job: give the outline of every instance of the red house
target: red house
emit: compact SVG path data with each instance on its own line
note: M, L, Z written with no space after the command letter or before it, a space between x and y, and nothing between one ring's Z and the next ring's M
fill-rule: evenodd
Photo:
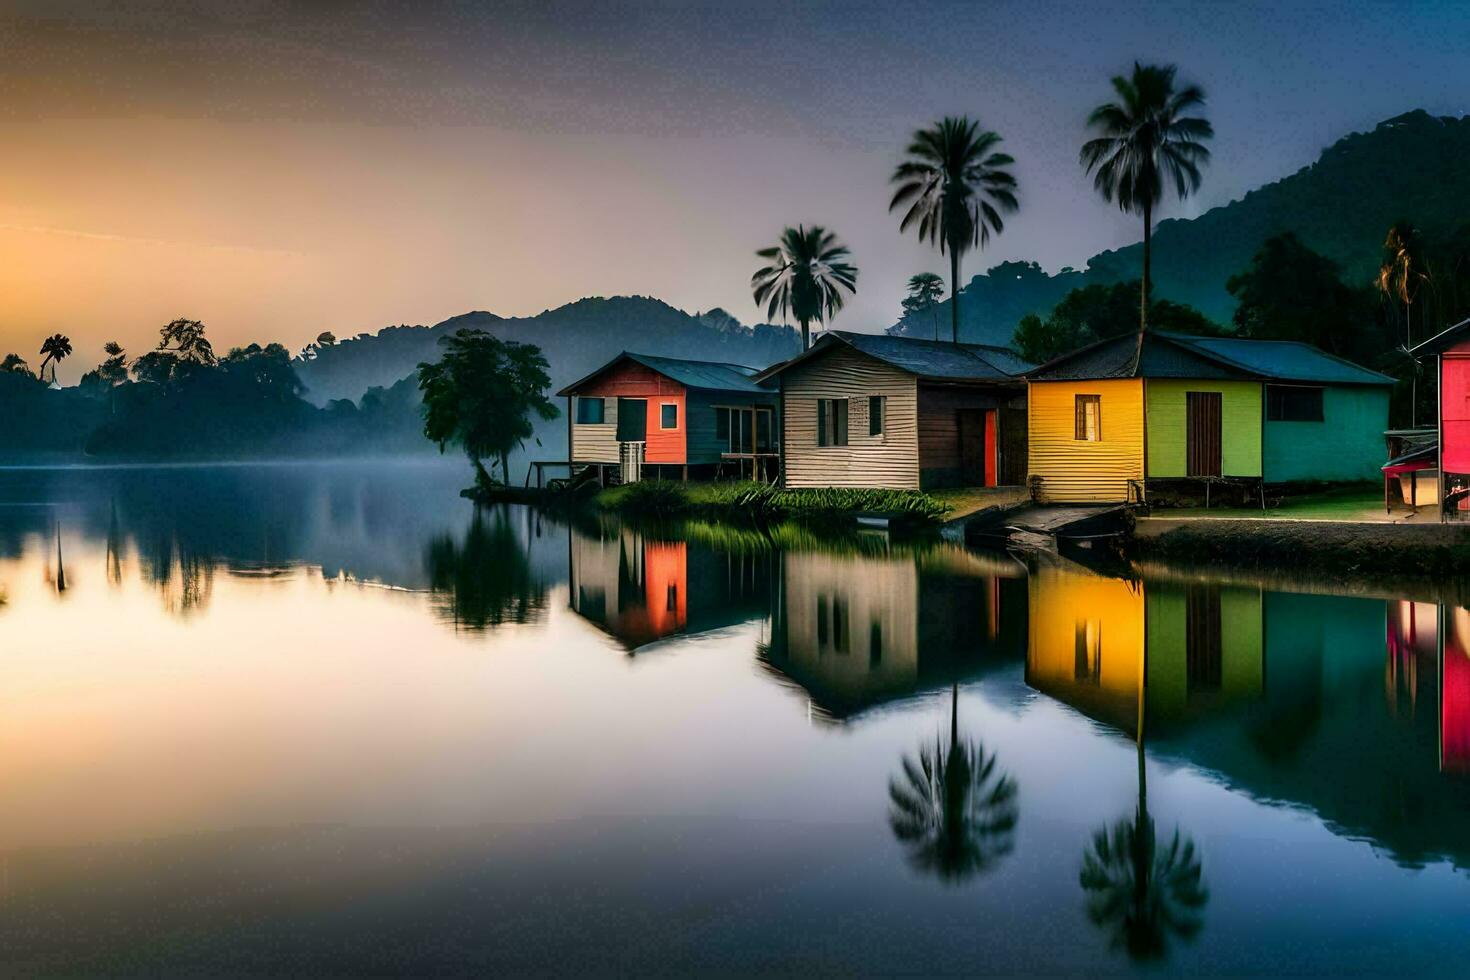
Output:
M1409 353L1416 358L1432 355L1436 358L1439 397L1438 430L1441 515L1465 513L1470 496L1470 318L1415 346Z

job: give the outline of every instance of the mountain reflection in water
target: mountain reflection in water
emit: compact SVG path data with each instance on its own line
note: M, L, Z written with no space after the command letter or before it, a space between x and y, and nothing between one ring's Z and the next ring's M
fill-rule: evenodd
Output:
M544 936L558 936L559 969L596 969L621 935L649 937L617 963L628 968L768 970L796 963L843 970L1089 969L1158 959L1185 969L1402 969L1438 963L1426 951L1468 948L1454 916L1470 888L1470 612L1445 596L1361 581L1340 589L1150 565L1120 577L1076 564L861 534L823 538L797 528L633 527L599 514L555 520L519 507L477 509L458 497L459 467L364 465L0 471L0 624L9 644L1 667L0 859L8 870L0 940L37 970L159 969L546 970ZM183 930L200 941L175 947L163 938ZM376 938L349 943L367 921Z

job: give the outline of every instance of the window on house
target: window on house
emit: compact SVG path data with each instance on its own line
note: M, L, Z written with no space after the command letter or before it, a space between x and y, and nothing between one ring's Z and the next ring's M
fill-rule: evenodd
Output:
M716 439L721 443L728 446L730 439L730 412L729 408L715 407Z
M666 429L676 429L678 426L678 408L677 404L667 403L661 404L661 428Z
M1075 398L1075 441L1100 441L1100 396L1093 394L1077 394Z
M1075 653L1074 676L1076 680L1094 684L1098 683L1100 679L1101 641L1101 627L1100 620L1092 619L1080 619L1075 621Z
M1324 420L1324 389L1319 387L1281 385L1266 385L1266 409L1268 421L1320 422Z
M578 397L577 402L577 414L576 421L580 424L602 424L605 420L605 398L588 398Z
M885 408L886 398L882 396L870 396L868 400L869 416L869 436L880 436L884 434L885 420Z
M819 399L817 403L818 411L818 436L817 441L819 446L848 446L848 399Z

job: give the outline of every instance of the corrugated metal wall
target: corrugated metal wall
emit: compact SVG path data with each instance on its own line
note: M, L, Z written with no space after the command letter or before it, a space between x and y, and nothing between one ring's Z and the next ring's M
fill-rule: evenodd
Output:
M784 376L784 403L785 483L787 487L874 486L915 489L919 486L917 423L917 385L913 376L854 351L839 349L789 370ZM830 398L849 398L848 446L817 446L817 400ZM868 397L876 394L887 398L884 434L869 436Z
M1042 478L1041 499L1045 502L1119 502L1127 500L1129 481L1143 478L1143 385L1140 378L1074 382L1034 382L1029 385L1028 436L1029 476ZM1101 439L1095 443L1075 439L1075 396L1081 394L1099 395Z
M1229 477L1259 477L1262 472L1262 387L1259 382L1150 379L1146 382L1148 458L1148 477L1153 478L1176 478L1187 476L1187 392L1215 392L1221 394L1222 475Z

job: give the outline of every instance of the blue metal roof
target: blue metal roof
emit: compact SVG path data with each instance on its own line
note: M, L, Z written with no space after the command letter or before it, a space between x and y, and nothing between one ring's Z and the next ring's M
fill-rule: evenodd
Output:
M1269 379L1327 384L1392 385L1396 379L1360 366L1302 342L1237 338L1190 336L1167 334L1173 340L1229 360Z
M754 379L759 370L748 366L719 362L680 359L627 352L623 352L587 376L563 388L557 395L574 395L577 389L625 359L638 363L688 388L707 390L761 393L770 394L770 389L759 384Z

